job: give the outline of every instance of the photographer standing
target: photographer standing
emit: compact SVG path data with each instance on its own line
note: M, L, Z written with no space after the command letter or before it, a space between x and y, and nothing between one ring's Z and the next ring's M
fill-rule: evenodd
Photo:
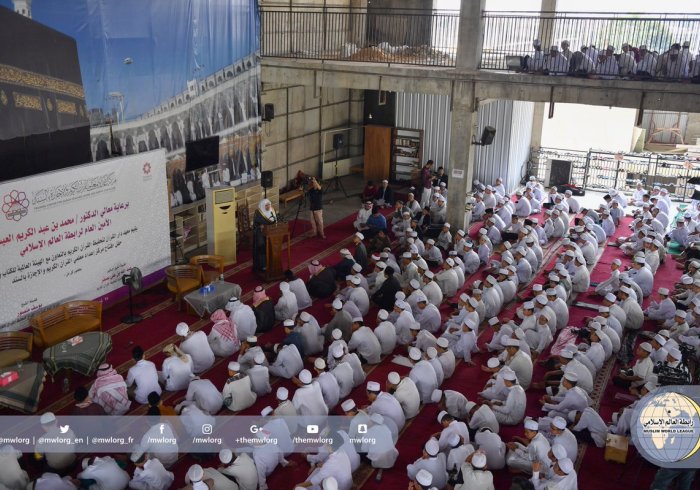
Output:
M311 212L310 220L314 236L319 236L324 240L326 237L324 231L322 201L322 187L314 177L310 177L310 188L308 192L310 207L310 214Z

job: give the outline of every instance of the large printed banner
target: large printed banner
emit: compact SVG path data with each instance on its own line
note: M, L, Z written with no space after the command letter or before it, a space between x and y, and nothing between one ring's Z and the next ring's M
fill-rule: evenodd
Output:
M0 329L17 330L25 327L30 317L40 311L72 299L91 299L103 296L122 286L122 276L133 267L139 267L144 276L162 269L170 263L169 222L165 159L165 151L160 150L39 175L25 179L0 183L0 289L2 296L0 307Z

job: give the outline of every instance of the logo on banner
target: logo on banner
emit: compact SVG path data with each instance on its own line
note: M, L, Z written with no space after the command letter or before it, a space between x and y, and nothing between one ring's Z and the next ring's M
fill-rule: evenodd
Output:
M29 206L29 201L24 191L13 190L8 194L6 194L3 198L1 209L7 220L19 221L28 214Z
M143 177L143 181L147 181L153 178L152 174L151 176L152 168L150 162L145 162L142 167Z

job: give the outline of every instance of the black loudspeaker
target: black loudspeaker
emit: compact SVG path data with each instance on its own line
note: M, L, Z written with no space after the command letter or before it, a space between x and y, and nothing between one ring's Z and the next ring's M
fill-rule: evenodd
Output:
M333 137L333 147L335 151L344 147L344 135L342 134L335 134Z
M263 171L261 174L261 183L262 187L266 189L269 188L273 187L273 172L271 171Z
M487 146L492 144L496 133L496 129L490 126L486 126L483 131L480 142L482 146Z
M274 111L274 104L269 103L264 105L263 117L262 120L264 121L268 121L268 122L273 120L275 116Z

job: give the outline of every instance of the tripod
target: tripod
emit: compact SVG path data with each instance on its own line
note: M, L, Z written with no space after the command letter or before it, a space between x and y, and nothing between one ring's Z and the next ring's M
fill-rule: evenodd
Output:
M338 153L339 147L335 147L335 152L334 177L326 183L326 188L322 190L325 193L330 189L332 184L334 184L334 191L342 190L345 197L349 197L346 191L338 174Z
M290 240L294 237L297 224L300 213L302 206L306 201L306 191L304 187L302 187L303 193L304 191L304 196L300 199L298 205L294 222L291 232L290 236Z

